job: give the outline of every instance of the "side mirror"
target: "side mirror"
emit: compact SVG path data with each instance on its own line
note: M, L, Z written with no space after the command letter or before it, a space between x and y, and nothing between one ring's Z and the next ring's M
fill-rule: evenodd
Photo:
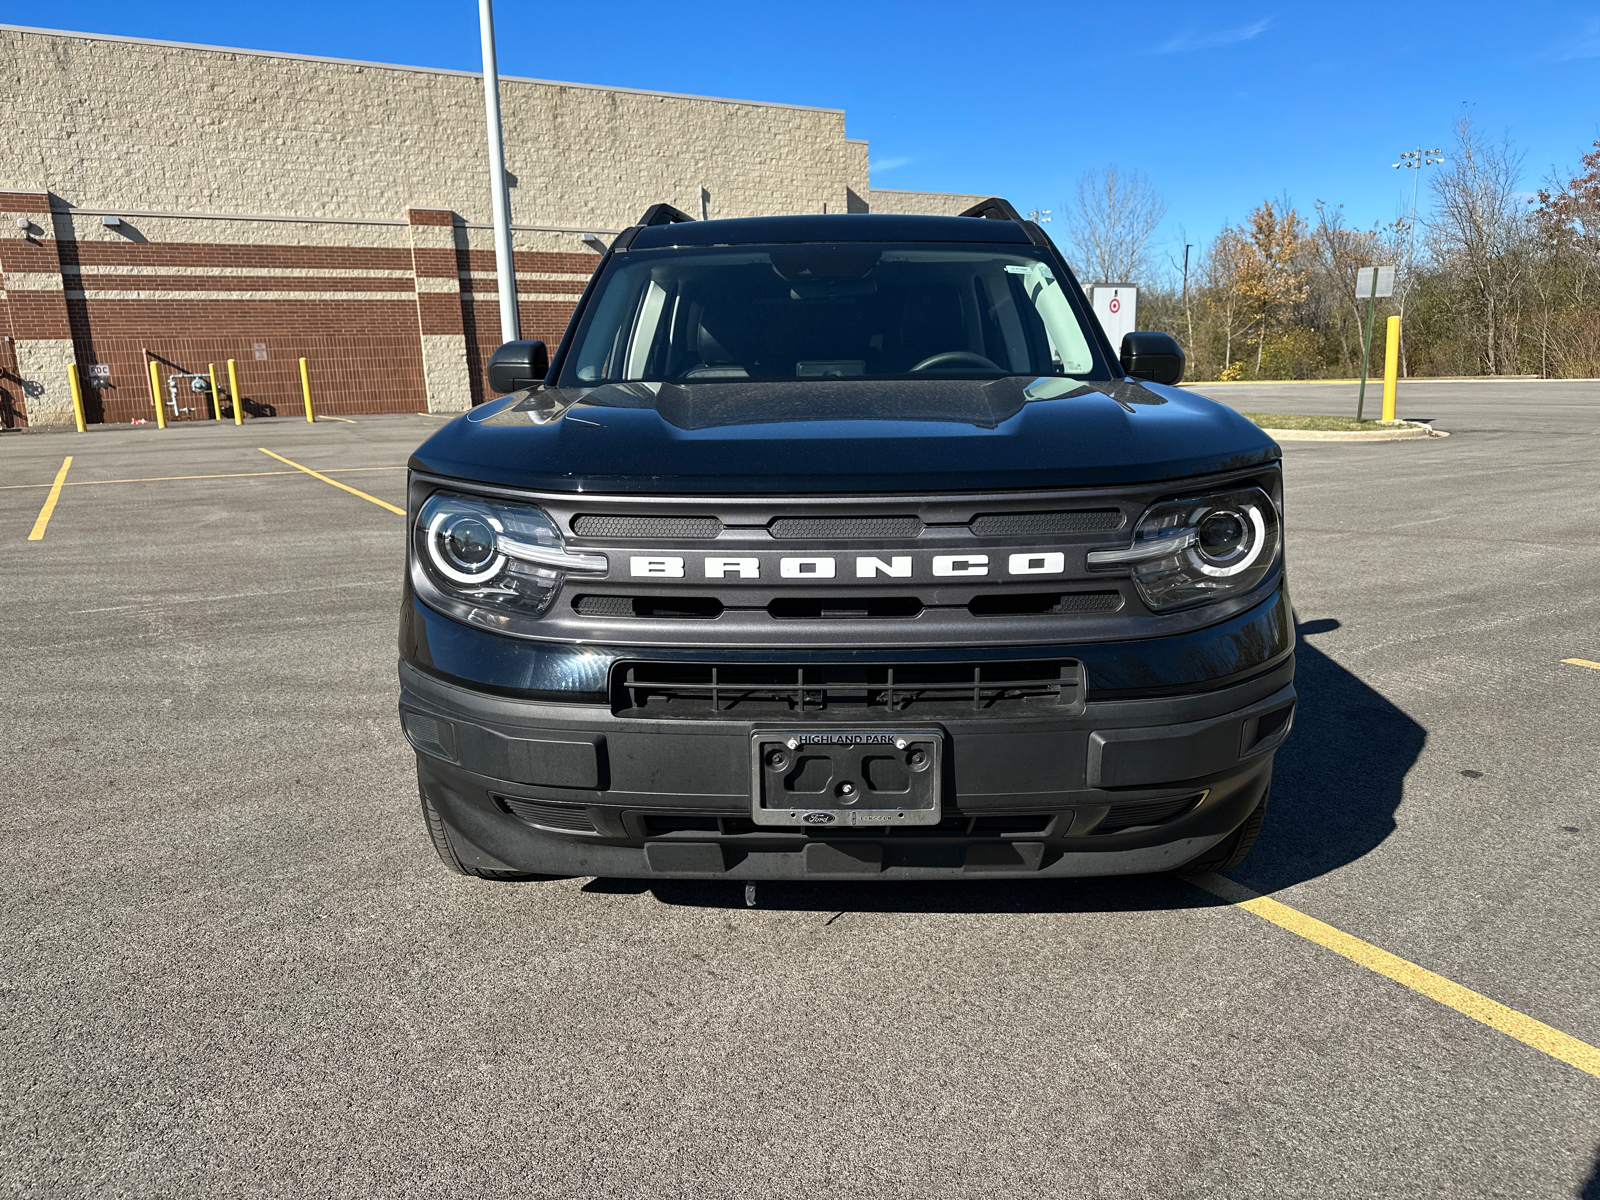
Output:
M548 373L548 352L544 343L539 340L505 342L495 350L488 365L488 376L490 387L499 394L508 394L542 383Z
M1125 335L1121 347L1120 360L1124 371L1133 378L1169 385L1181 382L1186 366L1186 357L1179 343L1170 335L1158 332L1133 332Z

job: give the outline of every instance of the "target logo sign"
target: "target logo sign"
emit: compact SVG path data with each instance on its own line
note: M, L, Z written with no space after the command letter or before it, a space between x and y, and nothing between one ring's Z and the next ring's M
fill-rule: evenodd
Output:
M1121 309L1120 298L1113 297L1109 303L1109 311L1114 314L1119 313Z

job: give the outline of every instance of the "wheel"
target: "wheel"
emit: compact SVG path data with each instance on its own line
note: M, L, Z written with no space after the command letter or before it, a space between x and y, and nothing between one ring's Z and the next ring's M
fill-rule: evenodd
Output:
M545 877L516 872L473 867L463 863L456 853L450 840L448 830L438 811L429 798L419 779L419 790L423 819L433 846L439 858L450 871L461 875L495 881L518 881Z
M1183 874L1217 873L1230 870L1237 866L1246 858L1254 844L1263 824L1270 794L1270 786L1256 807L1237 830L1201 856L1180 868Z

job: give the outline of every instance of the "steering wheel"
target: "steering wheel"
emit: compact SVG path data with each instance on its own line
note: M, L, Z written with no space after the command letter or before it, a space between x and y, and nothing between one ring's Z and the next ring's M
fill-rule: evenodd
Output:
M978 353L962 350L955 350L937 353L922 360L910 368L910 372L914 373L949 364L962 363L992 370L998 373L1004 373L999 365Z

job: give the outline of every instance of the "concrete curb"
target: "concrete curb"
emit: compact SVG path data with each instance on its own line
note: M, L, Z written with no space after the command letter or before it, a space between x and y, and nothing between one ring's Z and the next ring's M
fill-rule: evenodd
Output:
M1429 426L1417 423L1400 423L1393 429L1358 431L1288 430L1263 427L1263 431L1277 441L1319 441L1364 442L1407 440L1450 436L1447 432L1435 430Z

